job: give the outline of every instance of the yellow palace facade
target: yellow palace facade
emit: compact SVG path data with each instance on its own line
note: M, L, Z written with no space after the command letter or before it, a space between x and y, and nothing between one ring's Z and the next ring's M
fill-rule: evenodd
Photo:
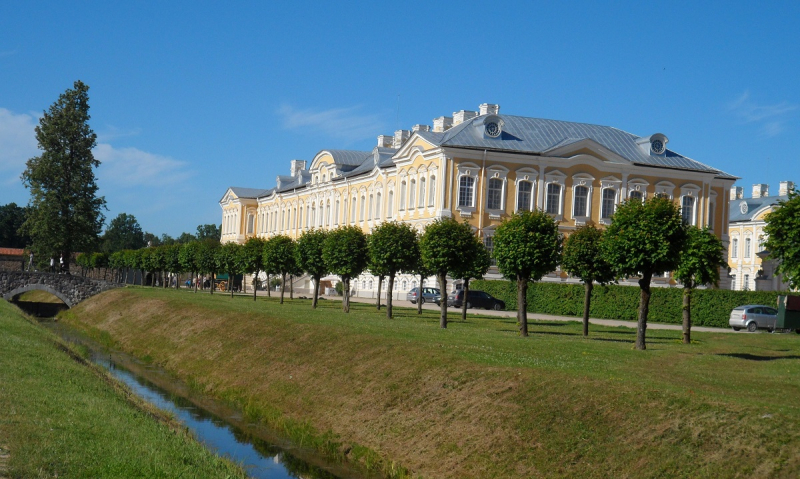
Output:
M253 235L265 238L281 234L296 238L312 228L332 229L342 225L356 225L368 233L383 221L406 221L421 232L426 225L438 218L449 217L468 221L490 251L495 228L516 211L540 209L554 216L565 234L584 224L608 225L617 204L627 199L666 195L680 205L686 223L709 227L728 245L729 190L737 178L666 148L669 139L661 132L641 137L612 127L500 114L499 105L481 104L477 112L465 110L434 119L432 126L420 125L388 135L380 135L373 151L321 150L311 161L291 160L289 175L276 177L275 187L267 189L229 187L220 201L222 212L222 242L244 242ZM357 295L374 296L377 281L367 273L354 282ZM399 278L399 297L416 284L412 276ZM567 275L555 270L546 280L570 281ZM489 275L499 277L495 267Z

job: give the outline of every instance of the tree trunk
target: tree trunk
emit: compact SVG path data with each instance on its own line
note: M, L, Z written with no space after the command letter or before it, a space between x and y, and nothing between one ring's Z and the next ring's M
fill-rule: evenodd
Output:
M387 299L386 297L387 305L386 309L387 313L387 319L392 319L393 315L392 309L393 301L393 290L395 275L395 273L390 273L389 275L387 289Z
M192 277L195 279L194 284L194 292L196 293L198 290L199 282L196 272L192 272Z
M424 279L422 274L420 274L420 279L418 293L417 310L417 314L420 315L422 314L422 305L424 300L423 295L423 285Z
M284 299L286 284L286 274L282 272L281 277L281 287L280 304L284 304Z
M258 275L259 271L256 271L253 278L253 300L256 301L257 287L258 279Z
M314 280L314 285L312 303L312 308L315 309L317 308L317 304L319 295L319 291L321 278L312 276L313 282Z
M345 313L349 313L350 307L349 301L350 293L350 277L343 277L344 288L343 305L343 310Z
M692 286L691 282L687 282L684 286L683 296L682 319L683 344L691 344L691 304Z
M269 272L267 275L267 285L268 285L267 289L268 293L268 297L271 297L271 280Z
M233 274L229 273L228 274L228 288L230 292L230 297L233 298L233 282L234 278Z
M526 337L528 336L527 309L527 299L528 279L517 275L517 293L518 313L517 311L518 326L521 336Z
M447 300L442 300L440 307L440 328L447 328ZM442 274L438 274L437 276L440 290L443 295L446 294L447 282L446 273Z
M210 294L214 295L213 294L214 290L216 286L215 281L215 273L213 272L211 273L210 274ZM204 282L201 277L201 281L203 281L203 288L205 287Z
M289 277L289 286L290 296L290 300L293 300L293 290L294 276L292 273Z
M585 283L584 311L583 312L583 336L588 338L589 330L589 322L591 299L593 287L593 281L590 280Z
M377 303L376 307L379 312L381 308L381 290L384 277L383 275L379 275L378 278L378 287L376 296L377 298Z
M635 349L640 350L646 350L646 337L647 319L649 311L649 302L651 294L650 286L652 277L652 272L643 273L642 277L639 281L640 289L641 290L637 330L637 336L635 345Z
M464 292L464 295L462 303L461 312L461 317L462 321L466 322L467 308L469 288L469 278L463 280L464 282L462 288Z

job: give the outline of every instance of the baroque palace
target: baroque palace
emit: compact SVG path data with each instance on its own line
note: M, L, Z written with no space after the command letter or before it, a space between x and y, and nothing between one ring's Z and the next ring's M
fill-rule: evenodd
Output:
M666 195L680 205L685 222L701 226L708 225L728 248L729 192L737 177L667 149L668 137L661 133L639 136L612 127L501 114L498 104L481 104L478 111L461 111L433 119L433 126L421 125L389 135L380 135L372 151L322 150L309 162L292 159L289 176L277 176L275 187L264 189L229 187L219 202L222 209L222 242L245 242L250 236L269 237L280 234L296 238L311 228L331 229L343 225L357 225L368 233L381 222L395 220L409 223L420 231L436 218L449 217L468 221L491 252L494 230L515 211L541 209L556 218L564 235L584 224L608 225L617 204L627 199ZM357 296L375 297L377 280L367 273L352 282ZM417 283L411 275L397 278L399 298ZM554 271L545 281L572 281L563 272ZM730 287L727 273L723 271L721 287ZM501 277L494 266L487 277ZM671 282L668 274L659 281L665 286ZM309 287L307 279L301 288Z

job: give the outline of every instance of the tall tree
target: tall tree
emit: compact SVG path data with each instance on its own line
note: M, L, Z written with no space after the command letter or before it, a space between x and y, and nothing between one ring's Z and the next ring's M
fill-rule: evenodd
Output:
M527 312L527 291L529 283L540 280L543 276L555 270L560 261L562 246L562 236L558 230L558 222L545 212L538 210L536 211L523 211L515 214L497 228L494 237L494 255L499 270L507 279L516 280L518 308L517 317L520 336L528 336Z
M6 205L0 206L0 247L17 248L24 248L30 244L30 238L19 231L25 221L26 214L25 209L12 202Z
M344 284L343 311L349 314L350 306L350 282L352 278L362 273L368 264L368 249L366 236L360 228L353 226L343 226L329 232L323 247L323 258L331 272L340 276Z
M483 243L477 236L473 236L474 240L470 246L469 244L470 251L464 253L464 260L451 274L452 277L462 279L462 286L464 290L464 299L462 302L461 315L462 321L466 321L469 289L469 283L472 278L481 279L488 270L490 266L490 256L488 251Z
M387 298L386 308L387 318L391 319L393 314L392 307L392 294L396 274L401 271L411 271L419 258L419 246L416 231L407 223L392 221L382 223L374 229L368 239L370 269L373 274L381 274L388 277ZM378 284L378 300L380 305L381 282Z
M718 285L720 268L728 265L724 256L724 248L720 239L706 228L701 229L691 225L687 230L687 234L683 249L680 254L680 262L673 276L683 283L683 309L682 314L683 344L691 344L691 299L692 291L696 286L705 285Z
M194 291L196 294L199 284L197 278L200 268L198 265L197 258L202 244L198 242L191 242L180 245L179 260L183 271L186 271L190 273L194 284Z
M101 231L104 220L102 212L106 203L104 197L98 197L94 171L101 163L93 157L92 150L96 143L96 135L89 126L89 107L88 86L77 80L72 89L66 90L41 118L35 132L41 155L28 160L22 178L24 186L30 190L31 196L26 220L22 227L23 232L31 237L35 254L53 257L60 255L64 258L68 271L71 255L74 251L89 250L96 242Z
M112 219L102 238L102 250L109 253L126 249L138 249L146 246L147 242L143 231L135 216L124 213L120 213L118 216Z
M205 224L203 225L198 225L197 232L196 236L197 240L202 241L208 239L219 241L221 237L221 227L214 224Z
M295 252L297 265L310 276L314 282L314 292L312 302L312 308L316 308L319 295L320 282L322 277L329 273L329 269L323 257L323 247L328 234L327 231L319 229L311 229L303 234L297 241Z
M180 244L170 244L162 246L164 251L165 269L175 275L175 288L180 289L180 275L185 271L181 263L180 258L181 251L182 249ZM165 279L165 287L168 287L169 280Z
M581 279L584 284L583 335L588 337L589 329L589 320L592 294L594 283L606 284L615 280L613 268L605 259L601 251L602 231L592 225L585 225L577 229L567 237L563 248L562 267L566 272Z
M421 258L424 266L435 274L438 280L442 296L440 308L440 328L447 328L447 302L445 297L447 290L447 277L450 272L457 271L462 263L466 260L465 255L473 251L471 247L476 238L468 223L460 223L451 218L442 218L427 225L420 241Z
M635 348L641 350L646 350L646 330L651 292L650 287L653 275L671 271L677 268L686 235L686 229L683 223L679 207L668 198L659 196L654 196L643 201L631 200L621 203L611 218L612 223L606 230L602 244L603 255L615 270L617 276L639 276L640 300Z
M272 237L266 241L263 250L263 260L264 264L269 264L274 271L281 276L281 289L280 304L283 304L284 299L287 275L295 271L297 267L295 250L296 244L290 237L283 235L278 235Z
M767 215L765 219L767 223L764 229L764 233L767 237L764 247L769 253L769 258L779 261L776 272L782 274L785 281L789 283L791 288L800 288L800 195L795 191L790 191L787 200L779 200L779 208Z
M219 270L217 260L217 253L220 248L220 242L204 241L197 243L200 245L196 253L195 262L201 275L201 281L203 283L202 276L208 273L211 284L210 287L210 294L213 294L215 287L214 276ZM204 283L201 287L204 289Z

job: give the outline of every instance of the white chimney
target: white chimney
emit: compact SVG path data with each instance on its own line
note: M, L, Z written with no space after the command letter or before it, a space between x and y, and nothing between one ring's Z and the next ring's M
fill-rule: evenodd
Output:
M421 131L427 132L431 131L430 126L426 125L419 124L412 126L412 132L416 132Z
M754 184L752 191L752 198L758 198L770 196L768 194L769 186L766 184Z
M730 200L738 200L743 198L743 187L735 186L730 188Z
M410 131L406 130L397 130L394 134L392 148L399 149L403 144L410 136Z
M443 116L433 119L433 132L443 132L449 129L453 126L453 117L448 117Z
M453 113L453 127L478 116L477 112L465 110L461 110L461 111Z
M378 147L384 147L391 148L393 143L393 137L390 135L379 135L377 138L378 141L377 144Z
M794 182L790 181L782 181L780 182L779 191L779 196L788 196L789 191L794 191L795 187L795 186Z
M499 114L500 105L484 103L479 106L479 113L481 116L491 114Z
M300 173L300 172L306 168L306 161L302 160L291 160L290 165L290 173L292 177L297 177Z

